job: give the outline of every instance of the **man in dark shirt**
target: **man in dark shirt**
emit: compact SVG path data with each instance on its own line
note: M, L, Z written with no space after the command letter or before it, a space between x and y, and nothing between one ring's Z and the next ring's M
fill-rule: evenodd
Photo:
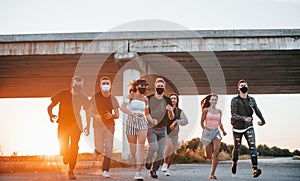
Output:
M57 116L52 114L52 110L59 102L59 112L57 121L58 125L58 136L60 148L60 153L63 157L64 164L69 164L69 171L68 173L69 179L76 179L74 173L74 169L76 164L78 152L79 146L78 148L78 143L80 138L82 127L82 122L80 114L82 107L87 111L89 108L89 101L87 96L83 95L80 91L83 86L83 80L80 76L75 76L72 80L72 84L70 89L63 90L57 93L51 97L52 102L48 107L48 112L51 122L54 122Z
M112 85L110 77L102 77L100 80L100 87L101 91L97 93L92 97L91 101L91 107L93 114L94 139L95 145L95 156L101 153L104 153L104 157L102 167L102 173L103 177L110 177L109 170L113 147L115 124L114 119L118 119L119 115L119 105L116 98L111 95L111 85ZM87 126L84 130L86 135L89 135L90 123L90 119L87 119Z
M158 177L156 173L160 166L164 158L164 152L166 144L166 128L167 122L174 119L174 115L172 105L170 98L164 95L164 91L166 86L166 82L161 78L157 78L154 85L155 87L155 94L149 95L148 98L149 103L148 112L146 116L149 122L148 126L148 130L147 137L149 143L149 147L146 158L146 168L151 169L150 172L151 177L156 178ZM156 156L157 155L153 164L152 165L153 157L156 152Z
M258 177L262 171L258 167L257 154L255 140L255 136L253 124L253 109L260 120L257 124L261 126L265 124L265 121L258 107L254 98L248 95L248 85L246 81L242 79L238 83L239 95L233 98L231 102L231 113L232 115L231 122L233 129L234 147L232 153L233 162L232 165L232 173L236 175L236 171L239 151L241 145L242 137L245 136L250 150L252 165L252 169L253 177Z

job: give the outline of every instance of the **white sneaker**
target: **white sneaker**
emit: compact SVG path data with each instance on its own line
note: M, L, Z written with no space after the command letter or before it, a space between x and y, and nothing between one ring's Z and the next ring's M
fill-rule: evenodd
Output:
M136 172L136 175L134 177L135 180L144 180L144 178L141 173L142 172Z
M168 168L168 164L166 163L165 162L162 166L161 171L163 172L167 172Z
M168 169L165 173L165 176L170 176L170 173Z
M108 178L110 177L110 175L107 171L103 171L102 174L103 177Z

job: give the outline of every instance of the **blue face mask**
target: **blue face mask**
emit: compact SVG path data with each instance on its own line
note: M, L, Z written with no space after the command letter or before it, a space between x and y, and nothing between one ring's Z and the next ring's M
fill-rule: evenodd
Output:
M110 91L110 85L102 85L102 91L106 92Z

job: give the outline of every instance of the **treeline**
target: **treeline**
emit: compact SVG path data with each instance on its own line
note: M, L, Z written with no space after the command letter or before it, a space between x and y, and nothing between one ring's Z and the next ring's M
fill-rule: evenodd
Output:
M291 153L289 149L282 149L276 146L274 146L270 148L265 144L263 145L258 145L257 147L257 151L260 157L261 156L266 156L281 157L285 157L300 156L300 151L298 150L296 150L292 152ZM192 151L196 152L197 149L202 149L205 147L204 146L201 141L200 138L195 138L182 144L178 151L181 152L188 150L192 150ZM233 149L233 145L221 142L220 152L222 151L227 153L231 155L231 153ZM244 145L241 145L240 155L249 155L250 153L250 151L248 147Z

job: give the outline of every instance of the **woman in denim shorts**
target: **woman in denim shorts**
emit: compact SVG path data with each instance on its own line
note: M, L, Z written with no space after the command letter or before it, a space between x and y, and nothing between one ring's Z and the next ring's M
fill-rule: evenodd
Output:
M205 158L210 159L212 158L212 166L211 170L210 179L218 179L215 175L215 171L218 163L218 156L222 137L218 128L220 128L223 133L224 137L227 133L224 130L221 120L222 113L221 110L217 109L216 106L218 100L218 96L215 94L209 94L201 101L202 113L201 122L201 126L203 130L201 139L206 149L206 154ZM212 147L214 148L214 152L212 154Z

